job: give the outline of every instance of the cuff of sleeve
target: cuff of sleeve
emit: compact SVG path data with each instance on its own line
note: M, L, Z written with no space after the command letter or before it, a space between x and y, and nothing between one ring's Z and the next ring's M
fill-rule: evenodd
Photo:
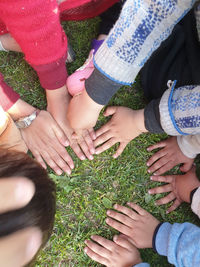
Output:
M32 65L32 66L36 71L38 75L40 82L41 86L46 89L51 90L57 89L65 85L66 84L67 76L67 72L65 63L66 61L66 55L63 56L63 57L56 61L48 64L40 65Z
M156 236L158 231L160 227L163 223L159 223L155 229L153 236L152 242L152 246L153 250L157 253L156 247L155 244Z
M191 207L192 211L200 218L200 186L194 193L192 198L192 202Z
M85 84L86 90L91 99L97 103L101 105L106 105L114 94L115 94L122 85L113 81L109 79L100 72L95 68L95 69L92 74L85 82Z
M149 267L151 266L147 263L143 262L144 263L139 263L139 264L132 266L135 267Z
M3 81L3 78L1 78L0 83L0 105L4 110L5 111L9 110L17 101L20 97L14 90Z
M160 120L160 116L159 107L160 99L156 99L154 100L153 100L145 107L144 112L145 123L145 127L149 132L154 133L162 133L164 132L161 125Z
M192 159L196 157L198 153L194 153L197 151L195 151L198 146L194 147L192 140L192 136L190 135L186 136L177 136L177 142L180 149L185 156Z
M155 236L154 247L156 252L161 255L166 256L167 254L168 242L168 238L170 231L170 230L172 226L170 223L167 222L160 224L157 230L157 232Z

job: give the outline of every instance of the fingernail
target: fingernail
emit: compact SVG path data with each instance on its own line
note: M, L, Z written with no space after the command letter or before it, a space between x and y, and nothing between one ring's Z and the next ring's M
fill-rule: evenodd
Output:
M152 177L151 175L150 180L153 180L153 176Z
M166 214L169 214L169 211L166 211Z
M117 241L118 237L116 234L113 238L114 241Z
M111 213L111 211L109 210L105 213L108 215L112 214Z
M81 156L80 157L81 160L85 160L87 158L83 155Z
M114 156L112 157L116 159L118 157L116 155L112 155Z
M147 148L147 152L148 151L151 149Z
M65 141L64 144L65 146L69 146L69 142L67 141Z
M100 152L99 151L95 151L95 154L100 154Z
M60 176L62 173L62 171L61 170L57 170L56 173L56 174Z
M105 223L109 223L109 219L107 217L105 221L107 222Z
M157 172L154 172L153 175L157 175Z
M91 154L95 154L95 149L91 148L93 149L90 150Z
M149 171L148 169L148 173L151 173L150 169Z
M71 175L71 171L69 170L67 170L67 174L70 175Z
M150 164L149 165L148 161L146 165L149 166Z
M88 249L86 248L88 247L84 248L84 252L87 253Z
M91 154L89 157L90 160L93 160L93 156Z
M152 193L151 190L148 190L148 193L151 194Z
M73 169L74 169L74 164L70 164L70 168Z
M118 207L118 205L116 204L113 206L116 210Z

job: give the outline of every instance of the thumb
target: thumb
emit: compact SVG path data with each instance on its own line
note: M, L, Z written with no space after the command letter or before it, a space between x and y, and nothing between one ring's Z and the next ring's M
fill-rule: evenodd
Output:
M193 164L193 162L187 162L183 164L180 168L181 171L184 172L188 172L191 168Z
M103 114L105 117L112 115L116 112L117 108L117 106L111 106L110 108L109 106Z

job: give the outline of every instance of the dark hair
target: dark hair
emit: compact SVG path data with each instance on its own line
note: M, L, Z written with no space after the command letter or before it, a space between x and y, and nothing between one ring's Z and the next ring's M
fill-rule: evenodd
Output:
M33 197L29 203L25 207L15 210L0 214L0 237L6 236L19 230L28 227L35 226L39 228L42 232L43 236L43 245L46 243L51 234L53 226L55 213L55 200L56 196L55 189L55 185L53 181L49 178L45 170L34 160L24 153L15 151L9 151L4 149L0 149L0 179L6 177L21 176L27 177L29 179L34 183L35 187L35 193Z

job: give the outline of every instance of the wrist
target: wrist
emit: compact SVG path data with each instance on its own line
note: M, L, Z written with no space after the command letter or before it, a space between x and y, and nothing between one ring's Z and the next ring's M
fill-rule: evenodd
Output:
M18 99L18 100L11 108L7 110L8 114L11 116L14 121L15 121L21 118L26 117L30 115L35 111L36 111L36 108L32 106L24 101L20 99Z
M144 113L144 109L139 109L141 110L135 110L135 114L134 119L136 118L137 120L137 127L140 131L142 133L148 132L148 131L145 126Z

